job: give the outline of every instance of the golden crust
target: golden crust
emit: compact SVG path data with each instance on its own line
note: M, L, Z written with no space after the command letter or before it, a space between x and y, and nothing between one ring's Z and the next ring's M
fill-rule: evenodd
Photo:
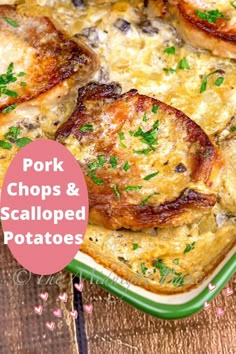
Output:
M3 75L6 71L10 63L14 63L14 73L18 81L9 84L6 88L17 93L18 97L13 97L3 94L0 98L0 111L9 106L30 100L49 90L66 79L76 75L83 83L92 74L97 67L97 61L95 55L89 48L77 42L70 40L62 33L57 30L49 18L43 17L28 17L18 13L15 7L11 6L3 5L0 8L0 36L1 70ZM17 26L12 25L4 19L9 19L15 22ZM25 72L25 77L18 77L19 72ZM21 82L24 82L24 86L21 86Z
M190 1L174 0L170 0L168 8L169 12L176 18L174 24L184 40L194 46L212 51L212 53L218 56L232 58L236 58L236 27L232 24L229 23L227 16L217 19L215 23L211 23L199 17L195 12L195 10L199 10L204 11L204 9L199 9L198 5L194 6Z
M219 151L199 126L188 118L184 113L153 98L138 94L135 89L119 97L119 88L114 85L98 85L92 83L79 90L79 96L76 110L70 119L60 127L57 133L57 139L65 144L68 136L74 136L78 141L78 149L82 152L79 161L85 174L89 192L90 210L90 222L113 230L123 228L137 230L155 227L174 226L192 222L211 209L215 205L216 199L215 187L213 181L215 174L219 173L221 162ZM103 157L102 166L96 166L96 162L99 157ZM125 161L131 166L127 172L124 168ZM90 125L90 130L83 131L83 127Z

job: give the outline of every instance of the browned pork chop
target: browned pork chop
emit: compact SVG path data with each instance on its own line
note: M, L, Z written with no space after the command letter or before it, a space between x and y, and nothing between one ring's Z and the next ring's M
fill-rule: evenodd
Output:
M184 40L194 46L212 51L212 53L218 56L233 58L236 58L236 3L228 1L225 1L225 6L220 0L220 5L217 1L209 0L200 1L198 0L169 0L168 10L174 17L174 24Z
M34 98L52 88L64 80L69 78L77 74L81 82L85 83L87 78L93 73L97 66L97 61L92 51L88 48L74 41L70 40L63 34L57 30L49 18L43 17L27 17L19 14L14 6L1 5L0 8L0 54L1 58L0 65L0 111L7 112L9 107Z
M215 205L216 199L216 187L221 161L218 150L201 128L180 111L153 98L138 94L137 90L132 90L122 96L118 85L100 85L92 83L79 90L77 109L68 121L60 127L57 133L57 140L65 144L70 151L77 157L85 174L89 192L90 210L90 222L98 225L102 225L109 229L118 229L123 228L137 230L155 227L174 226L186 223L191 223Z

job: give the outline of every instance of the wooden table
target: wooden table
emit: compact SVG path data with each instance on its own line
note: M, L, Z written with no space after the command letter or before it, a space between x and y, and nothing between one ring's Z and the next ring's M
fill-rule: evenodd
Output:
M89 350L89 354L177 354L236 354L236 328L235 324L236 318L236 275L229 283L234 290L234 295L227 297L221 292L213 302L211 309L202 311L192 317L180 320L168 321L155 318L136 309L103 290L96 285L92 285L86 280L83 293L84 303L93 303L94 309L92 315L85 314L87 335ZM224 315L220 317L216 315L216 307L222 307L225 311Z
M234 295L226 298L222 293L213 301L211 309L199 313L190 318L176 321L166 321L155 318L136 309L110 294L94 284L84 281L84 288L82 293L84 305L92 303L94 308L92 314L84 313L88 344L89 354L181 354L236 354L236 329L235 325L236 315L236 277L230 281L230 285L234 290ZM43 281L39 282L39 276L32 275L29 282L24 285L15 284L15 274L22 268L11 255L7 247L2 244L2 237L0 233L0 321L1 325L0 340L0 354L77 354L77 348L73 321L68 314L72 306L73 297L70 277L68 272L63 272L59 282L45 285ZM34 313L34 306L44 302L39 299L39 294L46 291L49 293L49 298L44 307L43 316L39 316ZM68 294L68 303L63 307L58 298L58 294L66 290ZM55 319L52 313L58 306L62 307L63 313L63 319ZM51 332L45 328L45 321L56 321L56 330ZM215 312L217 307L222 307L225 312L222 317L218 317ZM25 278L22 273L21 282Z

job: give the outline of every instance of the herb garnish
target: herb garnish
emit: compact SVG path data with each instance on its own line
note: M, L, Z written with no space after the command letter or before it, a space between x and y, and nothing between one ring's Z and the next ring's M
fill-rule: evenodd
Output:
M14 104L9 106L4 109L3 108L2 114L6 114L12 112L18 105L19 104Z
M142 186L128 186L123 190L126 191L134 191L142 189Z
M164 70L165 72L173 74L176 73L176 70L172 68L163 68L163 72Z
M105 156L103 155L99 155L98 158L98 167L102 168L104 165L106 161Z
M132 151L136 154L142 154L146 155L150 153L150 152L154 150L152 149L145 149L141 150L134 150Z
M200 93L204 93L202 92L206 91L209 77L210 77L215 74L217 73L222 74L222 70L219 69L214 71L209 73L209 74L205 76L202 82L200 90ZM214 84L219 87L220 86L221 86L224 81L224 79L221 75L221 77L217 78Z
M105 183L104 181L96 177L92 177L93 182L99 185L101 185Z
M168 276L172 276L172 279L169 280L168 283L174 283L172 284L176 287L179 287L184 285L184 281L185 277L189 274L184 275L181 273L176 272L175 270L170 268L163 264L163 263L162 259L157 259L153 265L155 267L159 270L161 276L160 283L161 284L163 284Z
M189 252L195 248L195 242L191 243L193 244L187 244L185 250L184 249L184 254Z
M157 138L159 123L158 119L153 125L152 129L146 132L143 131L141 127L139 127L137 131L133 136L136 137L141 137L140 141L148 145L151 149L151 150L155 151L155 146L157 146L158 145ZM147 153L142 150L141 149L142 153ZM156 108L155 106L155 110L156 112ZM135 151L136 153L138 152L136 151ZM149 150L148 152L150 152Z
M133 250L139 249L137 248L139 247L137 243L133 243Z
M143 119L144 122L147 122L147 114L148 113L144 112Z
M130 168L131 167L128 161L126 161L123 169L124 169L125 172L127 172Z
M115 156L111 156L110 159L110 163L113 169L114 167L114 169L117 168L117 157Z
M230 129L231 132L236 132L236 126L232 126Z
M156 114L158 113L159 105L158 104L154 104L152 108L152 112Z
M182 58L184 59L181 59L177 67L178 69L185 70L189 70L190 68L189 64L187 60L187 58Z
M7 17L3 17L3 20L7 22L7 23L13 27L18 28L16 27L20 27L20 25L18 23L11 19Z
M10 63L5 74L0 75L0 96L3 94L14 98L18 98L18 96L17 92L10 90L6 87L11 83L13 83L17 81L17 77L14 76L17 74L13 73L14 68L14 64L12 63Z
M83 125L80 129L81 133L82 132L92 131L93 133L94 129L92 124L85 124L87 125Z
M156 192L150 195L140 203L140 206L144 206L154 195L156 195L160 194Z
M198 15L199 18L206 21L210 23L216 23L217 20L221 18L225 18L224 14L222 13L217 9L216 10L206 11L195 10L194 12Z
M141 263L141 270L144 275L148 269L145 264L146 263Z
M126 148L127 146L122 142L125 140L125 136L123 132L118 132L118 135L120 140L120 144L122 148Z
M174 259L173 262L175 265L179 265L179 259L177 258L178 259Z
M159 174L159 171L156 172L151 174L150 174L143 178L144 180L149 181L150 180Z
M120 199L121 196L118 190L118 186L117 188L116 184L113 188L114 191L118 199Z
M32 142L32 140L26 137L22 137L20 138L19 136L21 129L17 127L10 127L8 131L4 136L4 137L6 141L1 140L0 143L0 147L2 147L4 149L11 150L12 148L12 144L14 144L18 147L21 148Z
M170 54L174 55L176 51L174 46L170 47L169 47L164 50L164 53Z

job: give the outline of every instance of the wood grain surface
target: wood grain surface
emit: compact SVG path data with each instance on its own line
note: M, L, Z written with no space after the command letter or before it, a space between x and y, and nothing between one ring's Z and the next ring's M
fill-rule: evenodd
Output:
M236 276L228 283L234 290L234 294L227 298L222 291L211 304L210 310L204 310L193 316L182 320L168 321L155 318L138 310L121 300L108 293L95 284L91 284L86 280L83 295L84 303L92 303L94 308L92 314L85 314L87 335L88 339L89 354L180 354L236 354L236 328L235 324L236 318ZM218 307L224 309L224 315L219 317L215 314Z

